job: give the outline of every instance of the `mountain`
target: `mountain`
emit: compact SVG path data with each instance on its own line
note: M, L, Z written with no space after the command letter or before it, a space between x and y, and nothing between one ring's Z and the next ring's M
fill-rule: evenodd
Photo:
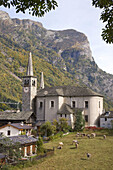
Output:
M12 20L6 12L0 11L0 65L1 69L0 74L0 101L21 101L21 80L23 75L25 75L28 57L30 50L32 53L33 57L34 73L40 83L40 72L43 71L45 78L45 84L48 86L68 84L81 85L83 86L86 85L95 91L100 93L107 97L107 99L111 101L113 97L113 75L107 73L98 67L93 58L88 40L85 34L84 34L72 29L60 31L49 30L45 29L41 23L26 19L22 20L16 18ZM38 85L39 88L39 82Z

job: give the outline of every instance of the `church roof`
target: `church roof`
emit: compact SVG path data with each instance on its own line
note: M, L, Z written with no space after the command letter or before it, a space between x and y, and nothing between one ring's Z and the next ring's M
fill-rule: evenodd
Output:
M59 110L58 110L57 114L71 114L75 113L75 115L78 110L82 112L84 110L81 108L71 108L71 106L65 103L63 103L63 104Z
M73 114L73 110L72 109L68 104L64 103L63 104L59 110L58 110L57 114Z
M54 87L47 87L38 91L37 95L38 97L51 96L60 96L69 97L67 96L72 97L78 97L93 96L98 96L103 97L102 95L97 93L86 87L72 86L58 86Z
M0 120L25 120L29 119L29 118L32 114L34 112L30 111L28 111L26 112L13 113L11 112L12 113L8 112L0 112Z

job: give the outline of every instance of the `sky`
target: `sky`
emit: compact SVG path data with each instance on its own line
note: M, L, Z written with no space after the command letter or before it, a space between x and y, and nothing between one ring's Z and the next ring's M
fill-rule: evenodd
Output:
M92 51L92 55L94 59L97 64L102 70L107 72L113 74L113 44L107 44L103 41L101 36L102 30L103 27L104 29L104 25L100 19L101 10L96 8L92 6L92 0L56 0L58 3L58 8L55 8L57 9L49 12L50 13L45 14L45 16L40 18L29 15L28 12L26 14L20 13L22 12L16 13L14 8L6 9L8 8L0 7L0 10L6 11L9 15L11 18L30 19L40 22L41 22L46 29L58 30L73 29L74 29L85 34L87 37L89 41L91 50Z

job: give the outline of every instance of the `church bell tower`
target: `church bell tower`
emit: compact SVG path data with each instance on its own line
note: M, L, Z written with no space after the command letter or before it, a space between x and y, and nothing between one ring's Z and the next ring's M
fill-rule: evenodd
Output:
M33 76L33 69L32 62L32 58L31 51L29 56L27 70L26 76L23 77L23 82L22 97L22 111L28 111L33 110L33 100L35 97L37 93L37 77Z

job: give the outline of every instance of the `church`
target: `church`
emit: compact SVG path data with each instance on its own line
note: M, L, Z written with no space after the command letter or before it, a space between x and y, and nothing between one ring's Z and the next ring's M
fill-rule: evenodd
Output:
M74 125L74 117L75 113L79 110L81 111L85 120L86 127L87 126L99 126L99 119L103 112L103 97L102 95L95 92L86 87L73 86L67 85L69 86L46 87L44 85L44 77L42 72L41 75L40 87L37 91L37 77L34 76L33 73L32 57L31 53L30 53L28 61L27 72L23 78L22 103L22 113L26 114L30 113L34 115L35 117L34 122L37 127L38 127L45 122L48 121L52 122L54 119L59 120L59 118L67 118L69 126L70 125L73 129Z

